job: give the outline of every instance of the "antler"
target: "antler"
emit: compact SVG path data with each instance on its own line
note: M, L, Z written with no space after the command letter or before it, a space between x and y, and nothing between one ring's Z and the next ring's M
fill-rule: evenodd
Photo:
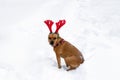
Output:
M51 34L52 32L52 26L54 22L51 20L47 20L43 22L48 26L48 27L50 31Z
M56 29L55 33L58 33L59 29L67 22L64 20L58 20L60 21L56 23Z

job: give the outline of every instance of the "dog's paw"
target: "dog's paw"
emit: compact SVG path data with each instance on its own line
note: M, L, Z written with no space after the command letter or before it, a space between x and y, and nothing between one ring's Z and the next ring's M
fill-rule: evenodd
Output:
M59 69L61 69L61 66L58 66Z
M77 68L73 68L69 67L66 71L68 71L76 69Z
M66 64L66 67L68 67L70 66Z

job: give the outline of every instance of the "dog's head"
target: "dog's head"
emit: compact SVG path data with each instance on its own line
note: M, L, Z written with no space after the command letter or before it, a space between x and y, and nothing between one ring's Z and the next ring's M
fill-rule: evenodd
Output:
M50 44L50 45L55 46L55 45L57 42L59 38L59 36L58 32L60 28L64 25L66 21L64 20L59 20L59 22L56 22L56 31L54 32L52 32L52 26L54 22L51 20L47 20L43 22L45 22L45 23L48 27L50 31L50 32L48 36L48 40Z
M55 45L57 42L59 38L59 34L57 33L50 33L48 36L48 41L51 46L55 46Z

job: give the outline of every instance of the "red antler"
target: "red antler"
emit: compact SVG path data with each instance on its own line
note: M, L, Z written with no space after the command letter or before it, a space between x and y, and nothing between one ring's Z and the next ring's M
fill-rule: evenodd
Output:
M47 20L43 22L48 26L48 27L50 31L51 34L52 32L52 26L54 22L51 20Z
M56 23L56 29L55 33L58 33L58 30L67 22L64 20L58 20L60 21Z

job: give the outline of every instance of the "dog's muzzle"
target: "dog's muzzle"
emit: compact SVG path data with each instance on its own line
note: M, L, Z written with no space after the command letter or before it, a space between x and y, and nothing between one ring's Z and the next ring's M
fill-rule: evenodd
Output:
M54 41L50 41L50 45L52 45L53 47Z

